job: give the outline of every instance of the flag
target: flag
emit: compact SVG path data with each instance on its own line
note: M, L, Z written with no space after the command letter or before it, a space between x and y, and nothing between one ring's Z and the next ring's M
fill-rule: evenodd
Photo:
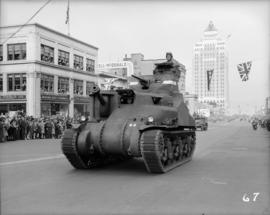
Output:
M210 69L212 70L207 70L207 79L208 91L210 91L210 86L213 73L214 69Z
M242 80L243 81L247 81L249 79L248 75L249 75L252 64L252 61L247 61L249 62L245 62L237 65L237 68L239 72L240 76L240 77Z
M71 0L68 0L68 2L66 14L66 19L65 24L68 24L69 22L69 1Z

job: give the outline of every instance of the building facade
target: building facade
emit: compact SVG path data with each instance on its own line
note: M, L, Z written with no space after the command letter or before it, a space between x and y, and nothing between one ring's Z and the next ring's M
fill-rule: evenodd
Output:
M268 97L266 97L265 104L265 114L270 114L270 96Z
M102 90L103 89L108 90L114 87L119 88L128 88L128 77L135 73L133 71L133 66L132 62L127 61L123 61L121 62L100 63L96 65L96 74L98 74L100 78L99 80L99 84Z
M133 67L134 74L139 76L142 75L153 75L153 71L155 68L155 64L157 63L161 63L166 61L166 59L144 59L144 55L140 53L133 53L128 59L127 54L123 60L125 61L129 61L133 63L134 69ZM181 93L184 93L185 91L185 86L186 70L184 65L182 64L180 64L180 70L181 72L179 81L178 86Z
M215 107L219 107L225 111L228 106L228 102L229 97L228 92L228 55L226 51L226 47L225 40L219 38L218 31L211 20L208 26L204 32L203 39L195 44L194 48L193 65L193 73L195 89L195 94L197 94L199 102L211 104ZM207 71L212 71L213 71L210 83L208 79Z
M187 106L189 110L189 113L192 115L197 112L198 108L198 96L195 94L191 94L187 92L186 92L183 94L185 103Z
M95 63L97 60L98 48L91 45L48 28L39 24L28 24L21 29L15 36L9 38L20 26L0 27L0 94L0 113L5 113L20 110L24 111L27 115L37 117L43 116L58 115L58 114L72 117L76 117L77 114L87 114L89 111L89 97L86 95L98 78L95 72Z

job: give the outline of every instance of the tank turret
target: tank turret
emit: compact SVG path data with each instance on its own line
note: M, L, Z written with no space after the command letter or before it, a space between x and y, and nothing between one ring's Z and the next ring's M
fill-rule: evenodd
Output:
M138 82L138 84L130 86L130 89L125 89L101 91L96 86L89 95L91 100L90 105L91 112L89 121L76 128L66 130L62 140L62 151L73 167L80 169L89 169L116 161L122 161L135 157L141 157L143 160L148 171L152 173L164 173L182 164L191 160L195 148L196 138L194 120L189 113L188 109L183 100L183 95L179 92L177 83L181 74L178 61L174 60L171 53L167 53L166 57L167 61L156 65L152 77L148 78L143 77L133 76Z

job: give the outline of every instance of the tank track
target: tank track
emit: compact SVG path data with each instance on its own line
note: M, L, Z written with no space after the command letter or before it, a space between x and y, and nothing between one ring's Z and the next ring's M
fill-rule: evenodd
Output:
M106 156L104 153L103 155L94 153L93 154L89 154L89 156L81 156L78 151L77 146L77 138L79 133L80 132L75 129L70 129L66 130L62 139L62 151L63 153L74 168L79 169L90 169L117 162L127 160L130 158L126 158L119 156L120 157Z
M67 130L66 130L62 139L62 151L73 167L77 169L87 169L94 168L100 166L104 163L100 156L95 154L90 155L86 157L79 154L77 147L77 139L79 132L75 129L69 129Z
M195 131L190 130L190 131L185 130L177 131L172 131L160 130L157 129L153 130L148 130L143 132L141 136L140 143L141 151L144 162L147 169L150 173L164 173L170 170L191 160L195 147L196 139L195 135Z
M78 153L76 144L78 133L75 129L69 129L67 130L66 130L62 139L62 151L63 153L75 169L87 169L87 164L83 161Z

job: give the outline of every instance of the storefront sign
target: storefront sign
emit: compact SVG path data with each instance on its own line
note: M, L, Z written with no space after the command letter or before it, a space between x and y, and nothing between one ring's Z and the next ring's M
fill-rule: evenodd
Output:
M90 101L90 97L85 96L87 97L79 96L74 96L74 103L89 103Z
M97 64L96 67L99 68L117 68L121 67L119 68L127 67L127 62L117 62L113 63L109 63Z
M0 101L3 102L8 102L12 101L16 100L14 101L22 100L26 100L26 95L6 95L4 96L0 96Z
M69 95L64 95L48 94L41 94L41 101L47 101L55 103L60 102L70 103L69 102Z

